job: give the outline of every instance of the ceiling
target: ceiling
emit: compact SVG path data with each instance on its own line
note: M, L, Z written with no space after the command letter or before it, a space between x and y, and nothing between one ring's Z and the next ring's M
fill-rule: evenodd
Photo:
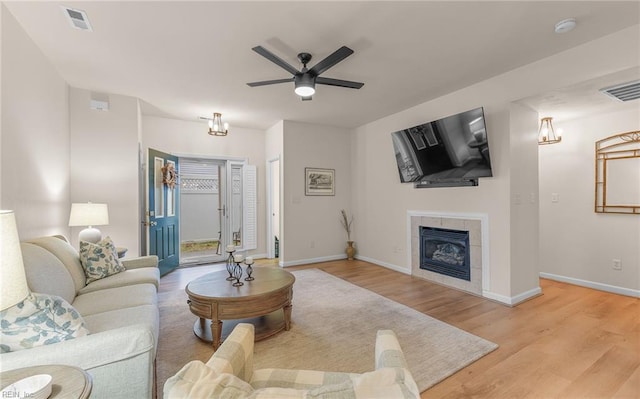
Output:
M437 2L431 1L395 2L343 1L323 2L219 1L106 2L3 2L69 85L99 93L111 93L136 97L143 100L143 113L194 121L218 111L231 126L266 129L281 119L349 128L359 126L510 70L639 23L640 19L640 2L586 1ZM291 77L289 73L250 50L257 45L263 46L294 66L300 66L295 55L304 51L314 55L309 67L345 44L356 52L324 73L324 77L365 82L361 90L319 85L312 101L302 101L293 93L293 83L250 88L247 82ZM61 8L61 4L86 12L94 31L88 32L72 28ZM554 34L555 22L571 17L577 18L577 27L569 33ZM528 104L543 108L558 98L547 101L543 94ZM562 92L563 101L571 103L571 91Z

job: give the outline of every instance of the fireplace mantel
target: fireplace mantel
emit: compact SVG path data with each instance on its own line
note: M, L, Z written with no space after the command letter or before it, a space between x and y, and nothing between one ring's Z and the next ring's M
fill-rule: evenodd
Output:
M407 219L409 258L412 275L447 286L465 291L479 296L490 297L489 236L489 223L487 214L479 213L460 213L417 211L407 211ZM422 269L420 269L419 250L419 226L469 231L470 256L471 260L471 280L467 281Z

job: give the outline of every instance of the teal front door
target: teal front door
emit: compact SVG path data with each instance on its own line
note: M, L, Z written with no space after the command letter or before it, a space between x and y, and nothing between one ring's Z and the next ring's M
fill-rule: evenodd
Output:
M158 256L161 275L165 275L179 266L179 189L178 174L179 166L177 157L150 148L148 152L148 220L147 224L148 228L149 254Z

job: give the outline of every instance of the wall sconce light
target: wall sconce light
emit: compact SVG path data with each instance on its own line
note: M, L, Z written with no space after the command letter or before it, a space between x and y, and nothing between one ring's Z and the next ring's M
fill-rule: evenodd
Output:
M538 144L541 145L560 143L561 139L560 131L556 135L552 122L553 117L542 117L538 135Z
M209 119L209 127L208 134L214 136L225 136L228 134L228 130L229 126L228 123L222 123L221 118L221 113L214 113L212 119Z

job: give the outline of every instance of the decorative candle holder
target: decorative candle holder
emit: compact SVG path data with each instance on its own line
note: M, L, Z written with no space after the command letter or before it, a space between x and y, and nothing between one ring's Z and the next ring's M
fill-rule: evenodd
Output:
M234 280L233 273L235 265L234 257L233 254L235 251L235 249L231 251L230 252L228 247L227 252L229 255L226 262L226 269L230 276L226 278L227 281L231 281Z
M247 266L246 270L248 277L245 278L245 281L252 281L256 278L252 277L253 268L252 270L253 259L251 257L247 257L245 260L245 263Z
M243 273L242 266L241 268L240 263L236 263L233 270L233 277L236 281L231 285L238 287L243 285L245 284L239 280L242 278Z

